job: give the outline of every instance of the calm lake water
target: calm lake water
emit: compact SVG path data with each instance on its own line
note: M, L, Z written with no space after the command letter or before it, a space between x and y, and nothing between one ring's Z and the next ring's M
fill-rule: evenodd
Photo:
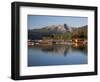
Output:
M87 46L83 46L67 45L48 45L50 46L44 45L40 45L42 46L36 46L28 47L28 66L44 66L59 65L68 65L83 64L87 64L88 62L87 50Z

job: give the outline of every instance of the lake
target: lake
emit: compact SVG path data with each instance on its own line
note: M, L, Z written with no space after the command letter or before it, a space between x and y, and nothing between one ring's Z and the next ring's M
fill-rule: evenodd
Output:
M35 45L31 47L28 47L28 64L29 68L31 66L46 66L61 65L72 65L83 64L87 64L88 62L87 47L87 45L83 46L73 45Z

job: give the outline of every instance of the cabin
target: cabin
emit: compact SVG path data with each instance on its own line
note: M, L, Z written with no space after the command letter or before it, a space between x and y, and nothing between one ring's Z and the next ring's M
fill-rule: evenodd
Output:
M72 42L75 43L83 44L87 44L87 40L85 39L73 39Z
M35 43L31 40L28 40L28 46L33 46L34 44Z

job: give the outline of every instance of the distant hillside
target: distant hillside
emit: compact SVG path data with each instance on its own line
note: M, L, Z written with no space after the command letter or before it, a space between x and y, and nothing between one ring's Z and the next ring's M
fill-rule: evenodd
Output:
M83 26L76 28L72 28L71 34L72 36L72 38L87 38L88 30L88 26L86 25L84 26Z

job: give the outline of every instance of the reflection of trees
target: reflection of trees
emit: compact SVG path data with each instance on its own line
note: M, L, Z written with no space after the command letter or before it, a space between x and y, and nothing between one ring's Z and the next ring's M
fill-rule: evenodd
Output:
M72 51L80 51L86 54L87 54L87 45L84 45L80 44L82 45L75 43L77 44L72 45Z
M78 46L72 45L60 45L56 44L58 45L40 45L42 46L36 45L31 48L33 48L37 50L38 49L39 51L39 49L44 52L47 53L51 54L52 55L61 55L66 56L68 53L78 51L79 52L83 52L81 53L87 54L87 45L76 45Z

